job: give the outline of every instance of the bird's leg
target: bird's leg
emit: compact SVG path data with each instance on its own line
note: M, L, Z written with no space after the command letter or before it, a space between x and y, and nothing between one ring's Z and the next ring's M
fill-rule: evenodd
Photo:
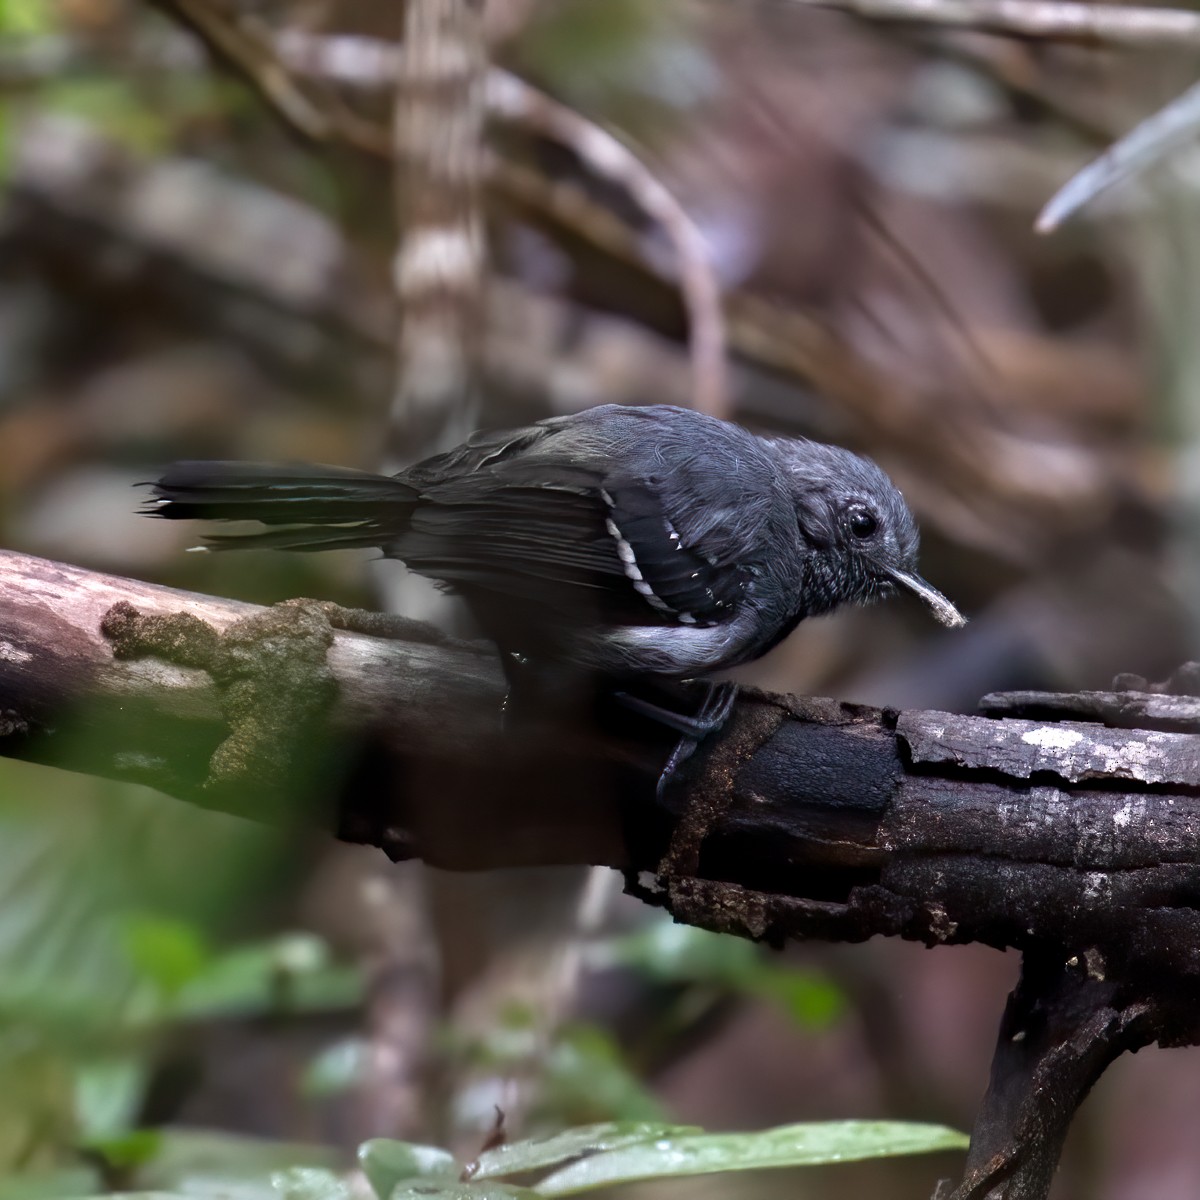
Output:
M737 695L737 685L733 683L713 683L704 681L706 691L700 706L694 714L681 713L626 691L615 691L614 697L624 708L646 717L683 736L698 741L721 727L727 719Z
M667 784L684 762L690 758L704 738L720 729L727 721L737 697L738 685L731 682L713 683L704 681L705 694L697 711L690 715L677 712L625 691L614 692L614 697L623 707L657 722L680 735L659 776L656 787L656 798L661 801Z
M706 737L720 729L727 721L737 696L737 684L695 681L683 687L667 681L641 680L633 687L613 688L612 682L584 673L556 670L502 645L500 657L508 688L501 709L502 728L511 733L528 719L563 721L575 717L585 722L598 717L603 728L610 728L611 704L677 736L657 781L656 795L661 801L668 783ZM703 689L698 707L691 713L678 708L694 697L698 689ZM627 727L628 716L617 727Z

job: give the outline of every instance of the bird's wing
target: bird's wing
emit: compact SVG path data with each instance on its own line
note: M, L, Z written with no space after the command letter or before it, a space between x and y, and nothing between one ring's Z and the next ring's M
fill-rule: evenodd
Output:
M735 565L708 557L681 537L666 512L661 488L597 464L558 460L546 455L526 456L497 445L483 454L475 445L467 462L446 459L436 474L425 467L404 477L422 493L408 528L388 549L412 568L458 589L496 594L554 610L569 618L640 624L712 624L726 618L743 582Z

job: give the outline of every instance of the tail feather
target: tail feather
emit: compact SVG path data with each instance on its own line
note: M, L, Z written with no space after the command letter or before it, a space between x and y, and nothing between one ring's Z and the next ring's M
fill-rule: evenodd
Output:
M172 465L152 487L153 497L145 503L144 515L167 519L252 520L268 525L286 525L298 528L242 535L220 535L207 540L212 549L263 547L298 550L381 545L405 530L417 493L413 487L395 478L342 467L238 462L182 462Z
M257 533L205 535L202 546L195 548L216 551L236 549L267 549L303 552L358 548L378 548L391 542L398 536L394 529L363 524L343 527L330 526L318 527L308 526Z

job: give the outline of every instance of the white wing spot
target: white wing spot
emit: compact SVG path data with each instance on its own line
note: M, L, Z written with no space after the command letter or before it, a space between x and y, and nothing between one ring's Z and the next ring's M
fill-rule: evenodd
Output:
M605 522L606 530L614 540L624 574L632 582L635 589L656 610L667 615L675 615L669 605L655 595L651 586L645 579L636 561L636 557L633 547L622 535L614 519L610 515ZM601 496L607 505L613 506L613 498L607 490L601 489ZM679 620L694 624L694 619L687 615L680 615Z

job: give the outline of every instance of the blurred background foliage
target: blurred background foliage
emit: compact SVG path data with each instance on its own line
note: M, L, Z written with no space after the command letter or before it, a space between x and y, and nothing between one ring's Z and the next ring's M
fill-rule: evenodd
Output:
M1194 78L1196 55L934 33L765 0L491 0L484 13L493 59L624 138L697 220L726 293L731 356L729 413L757 429L837 440L874 455L900 482L923 524L925 573L974 616L966 632L947 636L906 603L809 622L750 676L762 686L883 704L965 708L996 687L1103 687L1117 670L1161 677L1195 652L1198 255L1194 162L1187 157L1047 239L1031 232L1036 210L1078 164ZM375 852L267 830L147 792L0 759L0 1197L65 1195L186 1178L200 1160L236 1170L244 1153L301 1163L296 1141L344 1152L374 1133L479 1147L499 1103L521 1133L610 1118L678 1120L737 1130L803 1119L880 1116L970 1124L1014 962L981 948L797 946L783 955L663 923L609 893L586 930L569 936L580 880L517 873L488 883L516 900L506 928L477 916L493 904L483 884L385 864ZM0 539L8 548L261 602L302 594L372 606L391 577L358 556L186 556L192 531L135 518L132 485L176 457L289 458L378 466L395 370L395 303L388 274L396 239L392 164L349 143L300 137L156 5L133 0L0 0ZM483 321L484 425L514 424L607 401L688 403L693 387L671 246L617 182L588 170L574 149L517 120L495 123L484 200L491 264ZM1190 1129L1200 1096L1194 1051L1120 1062L1079 1118L1054 1195L1121 1200L1200 1195L1200 1147ZM231 0L217 8L269 35L397 37L401 6L370 0ZM939 1168L922 1160L740 1178L739 1195L928 1197ZM328 85L338 105L387 131L388 87L340 77ZM174 1143L179 1169L136 1136L191 1127L214 1132ZM721 1179L659 1185L658 1195L733 1195Z

